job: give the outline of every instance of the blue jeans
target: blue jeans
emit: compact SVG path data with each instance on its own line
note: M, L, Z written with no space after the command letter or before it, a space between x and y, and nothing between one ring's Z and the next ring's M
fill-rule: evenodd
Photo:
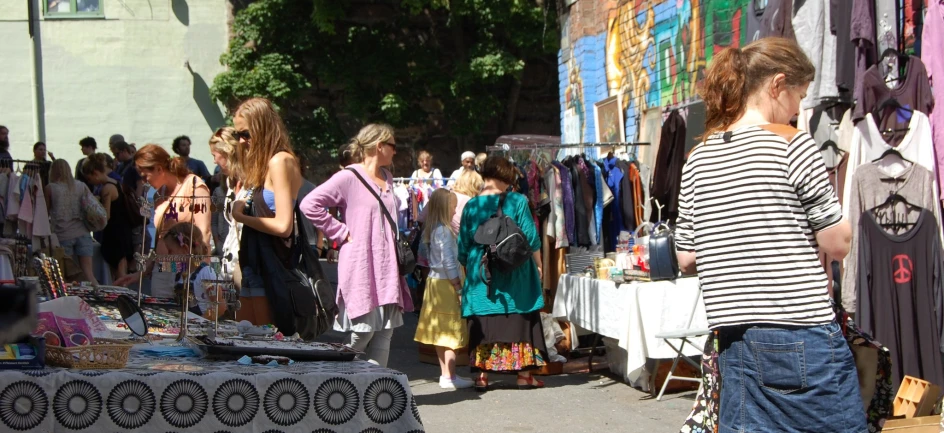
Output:
M722 380L719 423L721 433L811 432L860 433L867 431L865 413L861 400L856 369L852 354L838 324L834 323L809 327L791 327L771 325L723 328L719 334L720 350L719 361Z

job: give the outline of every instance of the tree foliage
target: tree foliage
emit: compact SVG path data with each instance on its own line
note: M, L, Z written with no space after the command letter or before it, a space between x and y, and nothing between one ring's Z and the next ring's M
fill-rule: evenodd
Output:
M448 131L453 134L472 137L504 117L514 92L510 92L529 61L554 61L559 47L555 5L549 0L257 0L236 14L229 49L220 59L228 70L215 78L211 94L230 108L241 99L257 96L270 98L280 109L297 147L319 149L333 148L343 140L343 131L369 121L384 121L396 127L427 131Z

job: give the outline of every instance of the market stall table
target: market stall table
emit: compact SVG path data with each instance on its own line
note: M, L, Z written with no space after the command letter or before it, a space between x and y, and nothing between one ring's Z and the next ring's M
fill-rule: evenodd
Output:
M113 370L74 370L51 367L41 370L0 370L0 431L109 433L126 430L149 432L185 431L194 433L237 432L419 432L424 430L406 374L361 361L341 362L310 362L281 366L243 365L233 361L219 362L182 358L152 358L132 353L125 368Z
M645 391L650 391L649 377L651 372L646 369L646 359L673 359L677 354L664 340L654 337L661 332L691 328L707 328L707 319L703 301L699 295L697 278L683 278L671 281L639 282L618 285L614 282L569 275L562 275L559 282L553 310L553 317L565 319L577 327L611 338L616 343L615 352L610 350L607 357L612 371L622 375L626 382ZM694 339L695 347L687 346L683 353L689 356L698 356L705 340L701 337ZM692 318L692 308L698 302Z

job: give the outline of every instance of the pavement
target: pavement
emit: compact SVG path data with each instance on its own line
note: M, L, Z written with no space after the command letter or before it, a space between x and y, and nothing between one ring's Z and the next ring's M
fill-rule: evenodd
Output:
M439 367L418 362L417 346L413 339L417 321L417 315L408 314L404 316L405 326L395 329L388 367L407 373L427 433L500 431L505 432L569 432L676 433L690 411L694 400L694 392L689 392L666 395L661 402L626 384L607 370L596 370L592 373L570 374L542 377L546 384L544 389L521 391L517 389L514 375L490 375L491 389L483 394L470 389L453 391L440 389L438 385ZM326 340L341 341L342 334L330 332L322 337ZM471 377L468 367L460 367L458 375Z

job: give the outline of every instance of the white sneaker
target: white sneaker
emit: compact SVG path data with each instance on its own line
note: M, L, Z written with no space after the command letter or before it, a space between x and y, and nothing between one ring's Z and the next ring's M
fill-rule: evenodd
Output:
M474 382L468 379L457 376L452 379L445 377L441 377L439 382L440 388L454 390L458 389L471 388L474 384Z

